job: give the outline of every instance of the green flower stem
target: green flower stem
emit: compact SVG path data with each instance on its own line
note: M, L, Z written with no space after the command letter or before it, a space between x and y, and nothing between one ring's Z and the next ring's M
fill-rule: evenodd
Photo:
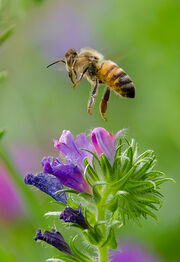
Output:
M100 246L98 247L99 251L99 262L107 262L107 250L106 246L104 247L100 247ZM97 210L97 220L100 221L104 221L105 219L105 208L104 210L103 205L98 205ZM105 226L106 225L102 225L103 236L105 240L106 235Z
M107 248L105 247L99 247L99 262L107 262Z
M109 194L109 189L107 186L103 193L103 195L100 202L98 203L97 208L97 221L105 221L105 210L104 203L105 203L107 198ZM106 246L104 247L99 246L98 248L99 250L99 262L107 262L107 248ZM104 224L102 224L102 228L103 236L104 240L106 240L106 225Z
M18 173L14 167L14 166L11 161L10 158L5 150L2 145L2 142L0 145L0 159L3 163L7 169L12 179L19 190L22 197L22 199L24 199L26 204L27 210L30 210L31 214L31 219L33 222L33 224L39 225L39 223L43 221L42 217L39 211L40 210L38 204L37 205L37 200L31 192L32 191L28 190L24 184L23 180Z

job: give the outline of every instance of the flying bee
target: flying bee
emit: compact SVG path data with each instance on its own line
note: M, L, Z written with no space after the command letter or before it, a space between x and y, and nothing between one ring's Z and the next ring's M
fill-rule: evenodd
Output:
M100 112L103 119L106 120L105 116L104 116L107 110L107 105L110 95L111 90L115 91L118 94L123 97L134 98L135 96L135 88L133 83L130 77L126 74L124 70L120 68L117 64L110 60L105 60L103 55L97 51L90 48L83 48L78 52L74 49L70 49L66 52L64 57L58 60L47 66L48 67L57 63L61 62L65 63L66 69L71 80L73 84L73 89L79 84L83 77L84 77L90 82L91 86L91 92L90 97L88 103L88 108L87 110L89 114L91 114L91 110L94 104L95 98L96 97L99 84L103 84L108 85L103 96L100 103ZM75 81L73 80L75 76Z

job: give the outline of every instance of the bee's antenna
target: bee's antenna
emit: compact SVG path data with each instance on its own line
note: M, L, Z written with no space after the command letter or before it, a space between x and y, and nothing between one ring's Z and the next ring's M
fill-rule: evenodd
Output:
M47 68L48 68L53 65L57 63L61 62L65 63L64 59L59 59L61 60L58 60L48 65Z

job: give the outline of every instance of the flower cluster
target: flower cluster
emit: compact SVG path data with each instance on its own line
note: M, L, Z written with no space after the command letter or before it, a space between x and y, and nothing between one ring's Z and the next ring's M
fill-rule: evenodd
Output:
M125 225L127 220L131 219L140 224L140 218L150 216L157 219L154 210L158 210L161 205L161 195L158 189L162 183L171 179L165 177L163 173L155 170L156 159L152 150L148 150L138 156L138 146L133 139L130 144L122 135L122 130L113 135L103 128L99 127L91 130L88 141L84 133L79 134L75 140L70 131L64 130L59 140L54 140L54 147L59 151L59 158L49 157L42 158L42 172L36 175L28 174L25 178L25 183L36 187L48 194L56 200L65 204L66 206L62 212L54 212L63 220L71 226L75 226L79 228L87 241L98 249L99 253L99 261L107 261L107 248L113 249L117 248L115 233L115 228ZM36 233L35 240L42 240L56 247L62 252L59 258L65 261L95 261L95 258L91 258L76 248L75 244L76 236L70 242L70 246L67 244L61 234L54 229L50 232L46 231L42 234L40 229Z

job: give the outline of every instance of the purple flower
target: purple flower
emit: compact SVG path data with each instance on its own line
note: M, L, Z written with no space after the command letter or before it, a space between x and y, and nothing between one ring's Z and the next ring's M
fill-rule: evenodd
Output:
M69 246L65 241L61 234L57 231L54 229L51 230L51 232L47 231L43 231L45 232L42 234L41 229L38 229L34 238L35 241L40 240L44 241L49 244L55 247L62 252L68 255L71 255L72 257L72 253Z
M46 173L54 175L60 182L62 184L65 186L72 188L79 192L86 192L90 193L90 188L88 184L86 182L81 172L78 167L73 164L62 164L58 159L54 158L53 157L51 161L51 157L47 157L42 160L42 162L43 172Z
M87 229L88 229L88 224L86 222L84 217L81 212L81 208L80 206L76 209L75 210L70 207L65 207L64 211L60 214L60 219L62 219L66 222L69 222L74 223L80 225L82 228Z
M74 140L73 136L69 130L64 130L62 133L62 134L59 139L59 140L54 139L54 146L66 159L66 164L73 164L79 168L79 169L84 170L83 161L83 160L86 156L88 160L91 164L92 158L92 154L86 151L80 150L80 148L83 148L93 151L93 148L91 144L87 141L85 133L82 133L77 136L75 140Z
M46 174L42 173L37 174L39 175L27 174L24 179L25 184L32 185L36 187L47 194L54 198L57 201L61 202L66 203L67 198L65 193L57 193L55 192L64 188L57 178L51 175Z
M127 262L131 261L136 262L157 262L160 260L157 260L154 256L144 249L139 245L132 243L124 243L118 246L120 247L117 250L113 251L110 252L111 262Z
M115 147L115 143L116 139L123 130L118 131L114 136L105 129L101 127L96 127L98 128L93 129L90 134L90 140L93 146L94 150L99 157L103 152L107 158L110 162L113 160L115 153L116 149Z

